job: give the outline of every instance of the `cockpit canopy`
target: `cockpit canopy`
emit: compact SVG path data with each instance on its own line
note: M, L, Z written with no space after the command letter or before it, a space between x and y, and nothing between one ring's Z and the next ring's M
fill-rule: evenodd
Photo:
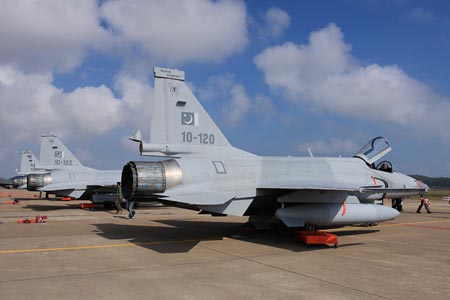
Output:
M379 136L371 140L360 149L354 156L360 158L365 161L368 165L372 165L392 150L389 141L383 137ZM390 163L386 161L379 164L380 167L382 163ZM390 165L391 171L392 169L392 165Z
M376 169L382 171L392 173L393 171L393 167L391 162L385 160L385 161L380 162L376 167Z

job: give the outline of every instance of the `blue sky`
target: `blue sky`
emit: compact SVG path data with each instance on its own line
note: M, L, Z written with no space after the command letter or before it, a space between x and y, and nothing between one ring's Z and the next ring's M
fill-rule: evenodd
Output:
M312 1L179 1L142 1L122 0L100 1L19 1L5 0L0 11L0 176L11 177L19 165L20 151L29 149L38 155L40 131L55 132L85 165L101 169L120 169L126 161L139 159L137 144L128 141L128 137L139 127L146 136L149 125L149 104L153 96L152 66L172 67L184 70L189 85L233 145L256 154L305 156L309 146L316 156L351 156L371 138L381 135L390 140L393 150L387 157L403 173L450 177L450 5L448 1L372 0Z

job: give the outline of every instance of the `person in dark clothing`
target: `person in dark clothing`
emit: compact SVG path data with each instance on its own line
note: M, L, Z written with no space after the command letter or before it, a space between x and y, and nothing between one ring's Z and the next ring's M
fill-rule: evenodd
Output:
M117 182L116 189L117 197L115 202L116 214L121 214L123 210L121 205L123 197L122 191L121 188L121 183L119 182Z
M392 201L392 208L393 208L399 211L400 212L404 211L403 210L402 203L403 202L402 198L395 198L391 199Z
M135 203L133 200L128 200L127 198L127 209L129 213L129 218L130 220L134 217L135 213L135 211L133 210Z
M421 195L420 201L420 205L418 207L416 212L419 213L421 213L421 210L424 205L425 207L425 208L427 212L427 213L431 213L430 208L429 210L430 204L430 203L429 199L425 198L422 196Z

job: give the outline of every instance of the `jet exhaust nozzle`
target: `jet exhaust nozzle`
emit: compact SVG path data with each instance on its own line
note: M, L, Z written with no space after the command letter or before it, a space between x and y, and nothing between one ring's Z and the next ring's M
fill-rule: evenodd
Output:
M121 178L122 192L125 199L130 199L148 196L157 193L162 193L172 187L182 184L182 172L177 161L172 159L158 162L148 162L140 161L136 162L132 161L126 164L123 168Z
M13 188L18 188L22 186L27 186L27 176L17 176L12 178L12 184Z
M43 187L52 183L52 178L51 173L44 173L42 174L29 174L27 177L27 190L30 191L37 191L38 189Z

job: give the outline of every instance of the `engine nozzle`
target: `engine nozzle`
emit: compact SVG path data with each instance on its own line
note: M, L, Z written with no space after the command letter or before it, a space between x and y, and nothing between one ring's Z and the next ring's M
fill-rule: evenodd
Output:
M51 173L44 173L42 174L29 174L27 177L27 190L30 191L37 191L38 189L43 187L52 183L52 178Z
M138 197L143 197L157 193L162 193L174 186L182 184L182 171L177 161L172 159L158 162L146 162L140 161L136 162L132 161L126 164L123 168L121 177L122 191L124 198L129 200Z
M16 176L12 178L12 184L13 188L18 188L22 186L26 186L27 184L27 176Z

